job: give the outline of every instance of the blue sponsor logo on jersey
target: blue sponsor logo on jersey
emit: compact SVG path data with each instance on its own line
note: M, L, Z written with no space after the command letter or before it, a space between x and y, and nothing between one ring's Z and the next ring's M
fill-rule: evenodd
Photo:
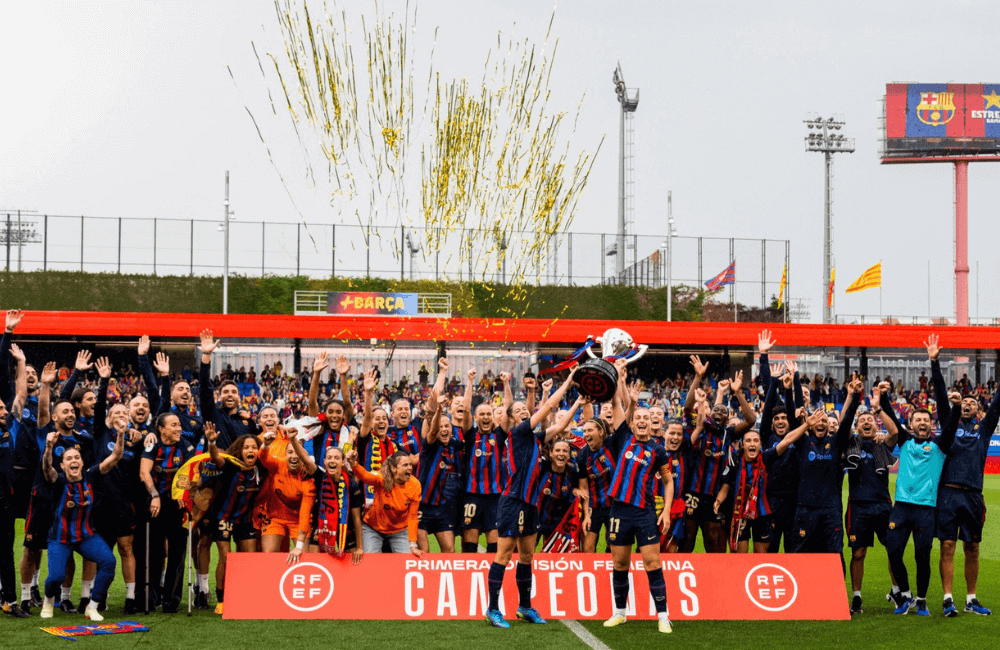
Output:
M54 454L58 456L60 456L64 453L65 449L64 447L60 446L54 448Z
M810 451L808 455L808 461L821 460L832 460L834 455L830 454L818 454L814 451Z
M115 443L113 442L108 442L107 447L107 448L109 451L113 451L115 446Z

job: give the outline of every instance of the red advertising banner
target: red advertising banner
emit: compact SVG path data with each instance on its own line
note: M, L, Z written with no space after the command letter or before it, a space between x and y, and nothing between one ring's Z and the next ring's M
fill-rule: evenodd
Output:
M487 575L492 558L485 555L426 554L420 559L404 554L368 554L359 566L352 566L349 557L340 561L324 554L303 554L300 564L289 566L283 553L233 553L228 558L224 619L469 620L482 618L488 602ZM662 556L671 620L848 620L850 616L840 560L833 554L678 554ZM609 554L573 554L535 554L532 603L544 618L556 619L606 619L612 615L612 561ZM632 555L628 615L639 620L655 620L656 616L640 554ZM501 595L501 609L511 618L518 604L511 562Z

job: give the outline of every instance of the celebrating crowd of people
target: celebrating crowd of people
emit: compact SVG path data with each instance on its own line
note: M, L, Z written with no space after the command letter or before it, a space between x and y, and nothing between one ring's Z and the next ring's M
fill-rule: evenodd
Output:
M366 553L427 553L434 543L441 552L490 553L488 622L509 628L498 603L506 568L516 554L517 617L531 623L546 623L531 604L532 561L535 550L596 552L602 545L612 554L614 613L605 626L625 624L630 554L641 552L661 632L671 632L660 553L693 552L700 534L706 553L779 551L842 554L845 532L850 550L851 612L861 614L865 557L877 538L887 551L893 585L887 596L896 614L930 615L927 599L933 538L940 539L944 616L959 615L952 593L955 544L964 542L967 613L991 614L977 599L978 556L985 514L983 477L990 438L1000 416L1000 395L960 383L950 392L941 373L937 338L927 340L931 378L911 393L887 380L870 384L855 375L841 386L826 378L801 378L795 363L769 364L773 340L766 330L758 338L759 372L755 381L709 373L709 364L693 355L690 374L640 385L623 359L615 362L619 382L609 400L599 404L577 391L575 365L542 381L529 373L519 381L493 369L470 370L462 383L449 373L448 358L438 358L435 379L423 368L418 383L382 386L376 367L352 375L349 360L320 353L304 376L288 377L278 368L211 376L212 355L219 343L207 329L200 334L200 368L175 374L164 352L152 353L148 336L138 341L137 373L127 366L117 376L109 361L81 350L69 374L48 361L39 372L12 338L24 314L10 310L0 348L0 601L11 616L52 618L56 609L98 622L117 570L125 583L124 613L179 610L189 555L195 567L193 607L210 610L212 547L216 547L215 611L222 614L228 553L279 552L294 564L304 552L323 552L361 562ZM15 519L25 519L18 598L13 549ZM917 583L912 590L902 556L913 536ZM71 601L77 554L83 562L80 604ZM262 391L249 397L240 386L260 380ZM830 397L843 402L839 412L823 408ZM899 455L894 501L888 486ZM841 498L845 470L849 485L846 512ZM47 578L39 585L45 551Z

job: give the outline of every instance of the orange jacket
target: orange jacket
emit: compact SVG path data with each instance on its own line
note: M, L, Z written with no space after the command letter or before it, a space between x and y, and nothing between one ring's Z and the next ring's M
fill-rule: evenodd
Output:
M260 462L269 472L268 482L270 486L265 502L265 510L268 517L288 522L298 521L300 530L309 532L311 512L316 498L316 487L314 481L302 473L290 473L284 454L277 456L270 447L263 449L259 457Z
M366 470L359 464L355 464L353 470L356 477L364 483L374 486L374 502L364 517L364 522L379 533L393 535L407 528L409 541L417 542L418 512L422 489L418 480L411 476L407 482L401 485L396 484L386 493L381 474L374 474Z

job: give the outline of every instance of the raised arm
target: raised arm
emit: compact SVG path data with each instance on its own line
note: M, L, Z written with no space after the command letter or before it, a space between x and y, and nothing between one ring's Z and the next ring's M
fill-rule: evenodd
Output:
M318 398L321 374L329 366L328 351L324 350L314 359L312 377L308 394L308 406L307 415L311 417L316 417L319 413L319 409Z
M554 393L550 396L546 400L536 412L531 415L530 420L530 425L533 430L553 409L557 408L566 392L572 384L575 373L579 365L574 365L571 369L566 379Z
M201 362L199 366L199 395L201 414L205 423L214 422L216 413L215 405L214 388L211 377L211 362L212 354L220 342L214 339L212 331L206 328L200 334Z
M119 426L117 422L115 427L116 433L115 443L111 454L100 463L99 470L101 474L108 474L118 463L122 457L124 448L124 441L127 427Z
M744 419L739 422L735 427L735 435L740 436L751 428L756 422L756 414L753 408L746 399L742 389L743 383L743 371L741 370L736 373L730 385L731 390L735 395L739 404Z
M777 389L778 381L773 381L769 380L767 384L766 393L761 415L760 426L760 436L762 443L766 443L773 431L772 425L774 408L777 401Z
M771 375L768 354L770 350L777 341L772 340L770 331L765 329L758 335L758 351L760 356L759 377L760 382L766 391L770 389Z
M573 420L576 413L588 398L580 395L575 401L571 408L562 413L554 424L546 429L545 438L546 443L550 441L565 430Z
M535 411L536 398L537 382L535 378L530 377L523 378L526 393L525 404L530 414Z
M222 468L226 462L225 457L221 455L216 444L218 437L218 433L213 422L206 420L203 425L205 437L207 441L208 450L213 464L218 468Z
M812 414L807 416L806 420L797 427L789 431L779 442L775 449L776 453L780 455L784 454L797 440L801 438L808 429L823 418L827 417L824 411L818 410Z
M315 474L318 468L316 462L308 453L303 446L302 441L298 439L297 432L293 432L289 437L289 442L302 463L307 475L311 476ZM321 459L322 462L326 459Z
M627 365L624 360L618 359L614 363L618 376L618 383L612 401L613 416L612 417L612 425L614 432L618 429L622 423L627 421L626 413L624 405L624 400L627 393L626 381L627 375Z
M837 447L842 451L847 448L849 443L855 415L861 402L864 387L861 379L855 374L851 382L848 383L847 390L847 394L839 426L836 435L835 442Z
M993 397L980 424L979 435L985 440L989 440L997 426L1000 415L1000 386L999 386ZM987 446L990 443L986 442Z
M940 348L938 335L931 334L925 344L928 355L931 362L932 378L932 383L937 404L938 415L939 421L943 426L945 422L949 420L950 412L950 405L948 399L947 390L940 366L939 360Z
M150 341L148 335L143 335L140 339L137 348L138 366L144 382L146 395L150 405L150 412L155 413L159 412L160 400L159 388L156 375L149 355Z
M354 405L351 398L349 382L346 380L349 376L351 365L349 361L345 355L342 354L337 357L336 369L338 376L338 383L341 394L341 398L344 403L344 422L351 422L355 417L356 413Z
M472 413L472 400L474 389L474 383L477 373L474 368L468 371L467 382L463 398L464 410L464 420L456 424L462 427L463 430L467 431L471 429L473 420Z
M55 444L59 437L59 433L55 431L50 431L46 437L46 445L42 457L42 470L45 480L50 483L54 483L58 475L52 464L53 456L53 449Z
M92 354L86 350L81 350L78 354L73 371L63 386L60 393L60 399L66 400L70 400L74 390L82 374L93 367L91 360Z
M694 378L687 392L683 408L684 413L689 415L693 412L694 400L694 391L699 387L708 367L708 362L702 363L699 356L693 354L690 358L690 362L695 372Z
M57 377L57 367L56 363L51 361L46 363L39 379L38 412L37 425L38 429L42 429L51 422L51 416L50 407L51 393Z
M511 385L511 375L506 372L500 372L500 378L504 387L503 408L506 413L511 407L514 401Z
M6 317L5 328L0 343L0 399L9 405L12 400L10 395L9 382L7 377L8 367L7 358L11 351L12 347L12 336L16 327L20 322L23 316L22 310L13 309L6 312Z
M895 422L894 418L889 416L882 407L883 399L883 395L887 394L889 390L889 386L888 382L882 382L874 388L870 402L873 415L878 416L886 430L887 434L884 443L891 447L895 447L898 441L898 437L899 429Z
M374 391L376 384L375 372L373 368L364 373L363 382L364 395L363 402L363 419L359 437L363 438L371 435L373 419L374 401Z
M425 441L430 445L438 440L440 426L439 417L447 398L443 395L432 394L428 399L425 407L428 411L422 421L421 433Z
M93 417L94 421L94 439L97 444L103 447L104 443L104 437L108 431L106 423L107 407L107 392L112 370L110 362L106 357L96 359L95 366L99 374L99 379Z
M881 392L880 399L880 414L884 423L887 421L892 424L892 430L897 431L897 444L901 444L905 441L905 437L908 435L906 429L901 425L887 392ZM890 430L889 424L886 425L887 430Z
M171 387L169 367L169 357L162 352L158 352L153 366L156 371L159 386L158 405L158 409L150 411L158 415L169 411L171 407Z
M6 402L10 405L9 410L13 417L20 420L27 397L27 382L26 359L25 355L21 349L16 344L10 343L10 355L16 361L15 378L15 392L12 400ZM8 388L4 377L0 382L4 384L4 389ZM4 371L7 365L3 364Z

